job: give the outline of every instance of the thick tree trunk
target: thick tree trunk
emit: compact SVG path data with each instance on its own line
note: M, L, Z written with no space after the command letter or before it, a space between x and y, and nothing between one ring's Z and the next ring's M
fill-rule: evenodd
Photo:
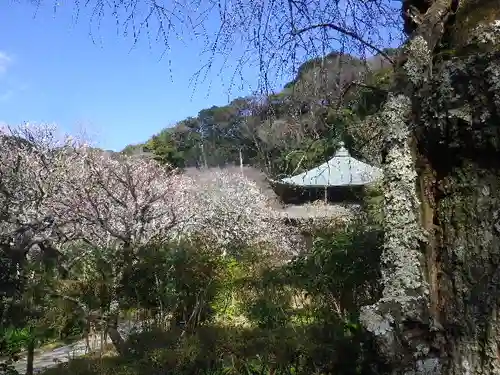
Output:
M500 43L500 13L497 1L453 1L439 0L423 2L406 0L405 6L412 2L425 12L406 46L402 67L397 72L397 84L382 112L387 128L384 164L386 238L382 259L384 295L376 305L364 307L361 318L364 327L373 334L381 357L394 374L496 374L500 373L500 268L500 53L493 51ZM449 34L452 29L460 31L460 52L468 51L470 57L456 57L451 62L436 64L433 54L437 44L455 40ZM469 26L466 32L456 24L461 21Z
M125 342L123 338L117 329L116 326L109 326L107 330L113 344L115 348L120 355L125 356L126 354L126 347Z
M127 354L127 350L125 341L122 336L118 330L118 313L114 313L109 315L107 321L106 331L110 338L116 350L120 355L124 356Z
M421 94L422 111L419 115L422 121L419 138L420 153L426 157L428 169L434 172L434 183L427 183L426 195L432 197L433 223L436 229L434 248L428 252L428 278L432 286L431 307L434 315L441 325L445 344L442 348L442 357L448 374L500 374L500 147L500 50L492 50L454 58L440 65L440 73L435 76L433 82Z
M26 375L33 375L34 371L34 362L35 344L35 340L36 339L32 338L28 341L27 352L27 360Z
M412 373L438 374L441 370L441 362L432 337L436 328L429 309L429 288L424 276L422 250L428 240L428 234L422 224L420 214L421 203L417 191L418 176L415 168L416 159L413 135L416 126L413 111L415 92L429 80L434 49L443 36L453 5L452 0L434 0L421 18L421 22L406 45L400 61L401 66L397 69L394 92L390 94L380 116L386 125L385 154L383 158L385 201L385 238L382 259L382 299L374 305L365 307L361 313L361 323L373 335L382 360L389 366L393 374Z
M108 334L116 350L121 356L126 356L127 352L127 347L124 339L118 330L118 326L120 313L120 304L116 294L119 287L118 281L123 278L123 270L129 265L133 264L133 257L134 251L129 242L123 245L123 264L116 265L115 273L112 284L110 288L111 295L115 297L111 299L108 311L104 314L106 323L105 338L106 339Z

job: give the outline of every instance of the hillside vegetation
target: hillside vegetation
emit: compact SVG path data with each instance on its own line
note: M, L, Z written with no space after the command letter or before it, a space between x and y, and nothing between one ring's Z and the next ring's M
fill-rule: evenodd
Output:
M203 110L195 117L190 117L160 132L143 144L127 146L122 152L130 154L150 151L158 161L184 168L193 167L217 167L240 164L240 151L243 163L258 168L273 176L299 173L323 162L334 154L340 140L345 141L354 155L373 164L380 164L380 127L372 116L384 101L387 89L391 80L391 65L384 57L376 56L366 61L344 54L330 53L322 59L309 60L300 67L294 80L287 84L281 92L267 97L253 97L239 98L224 106L215 106ZM395 54L396 50L386 50L390 54Z

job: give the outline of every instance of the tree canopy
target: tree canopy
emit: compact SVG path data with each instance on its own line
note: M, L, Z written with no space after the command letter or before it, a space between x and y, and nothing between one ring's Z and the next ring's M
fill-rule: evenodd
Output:
M339 141L346 142L356 156L376 164L380 164L380 149L368 150L373 138L382 138L377 126L362 121L378 111L383 102L391 78L390 63L379 55L365 61L348 55L332 52L323 59L309 60L301 66L297 75L281 92L263 97L251 96L234 100L226 106L214 106L203 110L195 117L187 118L153 136L146 143L125 147L123 153L150 152L156 160L183 168L208 166L217 167L240 164L240 156L243 164L259 168L274 176L301 172L323 162L334 154ZM320 76L326 72L328 77L324 80Z

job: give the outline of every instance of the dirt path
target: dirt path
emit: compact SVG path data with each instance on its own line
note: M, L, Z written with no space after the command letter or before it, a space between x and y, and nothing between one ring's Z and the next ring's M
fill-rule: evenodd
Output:
M48 368L57 366L60 363L68 362L71 359L80 357L88 354L85 338L76 342L36 354L34 360L34 372L39 373L43 370ZM139 330L138 326L133 324L130 322L124 322L119 325L118 329L124 338L128 336L133 330ZM25 356L15 363L14 368L21 374L25 374L27 363L27 358ZM97 351L101 349L101 341L99 337L91 337L89 340L92 351ZM108 337L107 343L111 342Z

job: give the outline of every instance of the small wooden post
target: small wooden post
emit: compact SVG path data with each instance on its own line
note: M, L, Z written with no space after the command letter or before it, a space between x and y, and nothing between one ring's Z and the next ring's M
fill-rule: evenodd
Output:
M206 157L203 143L200 144L201 148L202 156L204 164L205 169L207 169L208 168L207 161Z
M241 173L242 175L244 174L243 169L243 160L241 148L239 150L240 166Z

